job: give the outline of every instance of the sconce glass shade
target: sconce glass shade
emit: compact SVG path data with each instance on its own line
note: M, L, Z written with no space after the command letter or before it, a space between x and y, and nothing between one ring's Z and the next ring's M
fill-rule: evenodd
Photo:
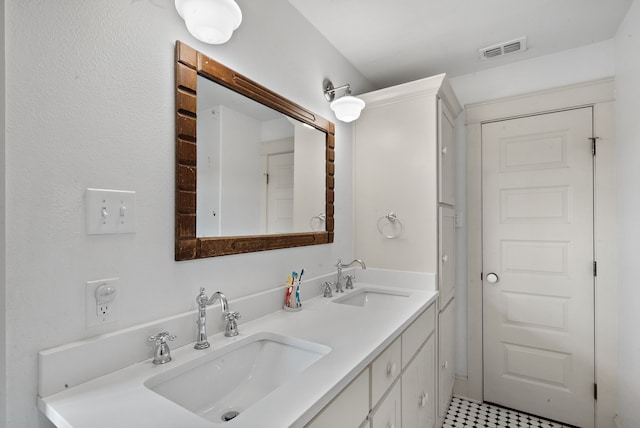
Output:
M349 123L359 118L362 110L365 106L365 102L358 98L350 95L346 95L331 102L330 107L334 112L338 120Z
M234 30L238 28L242 20L242 13L238 5L232 0L175 0L175 6L180 16L184 19L187 29L196 39L209 44L221 44L227 42L231 37Z

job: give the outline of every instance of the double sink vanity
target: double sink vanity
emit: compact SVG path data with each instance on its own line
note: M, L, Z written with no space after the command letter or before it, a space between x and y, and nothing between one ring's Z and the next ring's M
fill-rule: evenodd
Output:
M356 251L375 266L387 269L365 269L364 263L356 259L348 265L337 264L337 283L335 273L297 281L304 298L301 309L284 310L285 287L279 286L227 302L224 293L216 292L209 298L201 288L197 297L198 309L39 352L38 409L59 428L199 428L219 426L257 428L439 428L453 391L453 248L441 238L454 235L437 230L447 222L438 220L439 203L452 210L437 183L448 181L429 177L415 181L432 184L423 196L426 213L416 213L422 233L411 237L421 243L417 250L408 247L409 237L392 242L396 236L366 236L376 220L356 216ZM175 261L331 243L334 241L335 124L288 100L181 42L176 42L175 93L176 95ZM264 157L275 156L285 148L294 156L291 224L271 222L264 202L268 196L269 173L256 166L268 163ZM448 92L440 89L444 76L419 83L416 92L422 106L442 106ZM235 187L225 188L228 170L252 183L246 195L239 196ZM449 153L436 138L435 114L429 138L429 159ZM389 113L383 122L364 113L358 136L366 135L367 124L396 127ZM279 123L282 134L274 140L261 139L264 123ZM225 153L231 157L220 171L210 171L210 160ZM344 270L358 261L362 268L355 279ZM443 160L428 171L450 172L450 164ZM379 206L355 211L376 213L389 201L372 201ZM421 264L400 266L416 254ZM214 127L207 120L213 117L225 126ZM248 121L238 126L234 119L243 115ZM241 213L260 213L256 218L246 219ZM404 216L415 210L413 198ZM403 185L390 188L387 199ZM241 217L248 221L241 225L234 221ZM215 140L224 148L207 145ZM242 171L233 159L242 159Z
M142 427L314 427L400 427L400 418L431 420L431 425L417 424L413 426L433 426L435 411L435 304L438 294L434 289L434 275L371 270L358 272L354 288L327 298L320 296L322 277L303 284L304 295L315 297L306 299L300 312L278 310L256 318L246 314L250 321L240 324L238 336L228 338L221 332L209 335L210 348L194 349L195 341L171 349L171 362L154 365L152 357L38 399L39 409L59 428ZM73 347L77 351L69 355L70 345L41 353L41 369L60 372L53 362L85 354L78 350L83 346L99 347L94 339ZM195 337L197 310L184 315L190 322ZM267 294L283 297L283 288L279 287ZM210 309L209 317L221 316L217 306ZM141 342L146 342L146 328L139 328ZM261 294L252 298L271 301L271 297ZM46 373L41 373L41 382L53 378ZM153 355L152 347L147 346L147 356ZM71 361L65 361L65 367L76 365ZM228 305L233 309L237 302L231 301ZM41 392L48 389L48 385L41 385Z

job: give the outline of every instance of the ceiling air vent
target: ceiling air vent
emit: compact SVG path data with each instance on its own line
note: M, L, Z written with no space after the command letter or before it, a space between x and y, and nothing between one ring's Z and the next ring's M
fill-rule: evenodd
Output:
M485 60L498 57L505 55L514 53L526 50L526 37L521 37L521 38L495 45L480 49L479 50L479 55L481 60Z

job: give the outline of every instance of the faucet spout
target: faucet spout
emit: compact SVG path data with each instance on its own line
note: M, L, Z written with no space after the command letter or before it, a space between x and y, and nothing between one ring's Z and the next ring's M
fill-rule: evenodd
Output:
M200 292L196 298L196 302L198 305L198 318L196 322L198 329L198 335L194 349L207 349L210 345L208 341L206 329L206 307L214 303L215 301L220 300L221 306L221 311L225 320L227 321L227 327L225 333L226 336L234 336L238 334L237 329L236 319L240 318L240 314L236 312L230 312L228 302L226 296L220 291L213 293L211 297L207 297L204 287L200 287Z
M361 267L362 269L366 269L366 265L362 260L358 259L354 259L352 262L347 265L343 266L345 267L349 267L356 263L358 263Z
M343 264L341 259L339 259L337 264L335 265L337 269L337 280L335 285L336 287L336 292L340 293L344 292L342 284L342 280L343 278L342 273L342 269L352 266L354 263L358 263L362 269L366 269L366 265L363 261L359 259L355 259L347 264Z

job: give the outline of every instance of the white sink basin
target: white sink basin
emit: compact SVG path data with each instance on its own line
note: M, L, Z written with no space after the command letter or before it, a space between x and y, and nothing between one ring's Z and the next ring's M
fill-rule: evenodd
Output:
M216 424L224 424L226 420L236 419L240 422L243 413L251 406L328 353L332 349L326 346L286 336L269 333L260 333L237 341L217 350L207 352L203 357L176 367L152 378L145 382L146 387L190 411Z
M401 300L408 298L409 294L401 292L383 290L367 289L362 289L356 290L344 296L333 300L334 303L365 307L384 308L394 301Z

